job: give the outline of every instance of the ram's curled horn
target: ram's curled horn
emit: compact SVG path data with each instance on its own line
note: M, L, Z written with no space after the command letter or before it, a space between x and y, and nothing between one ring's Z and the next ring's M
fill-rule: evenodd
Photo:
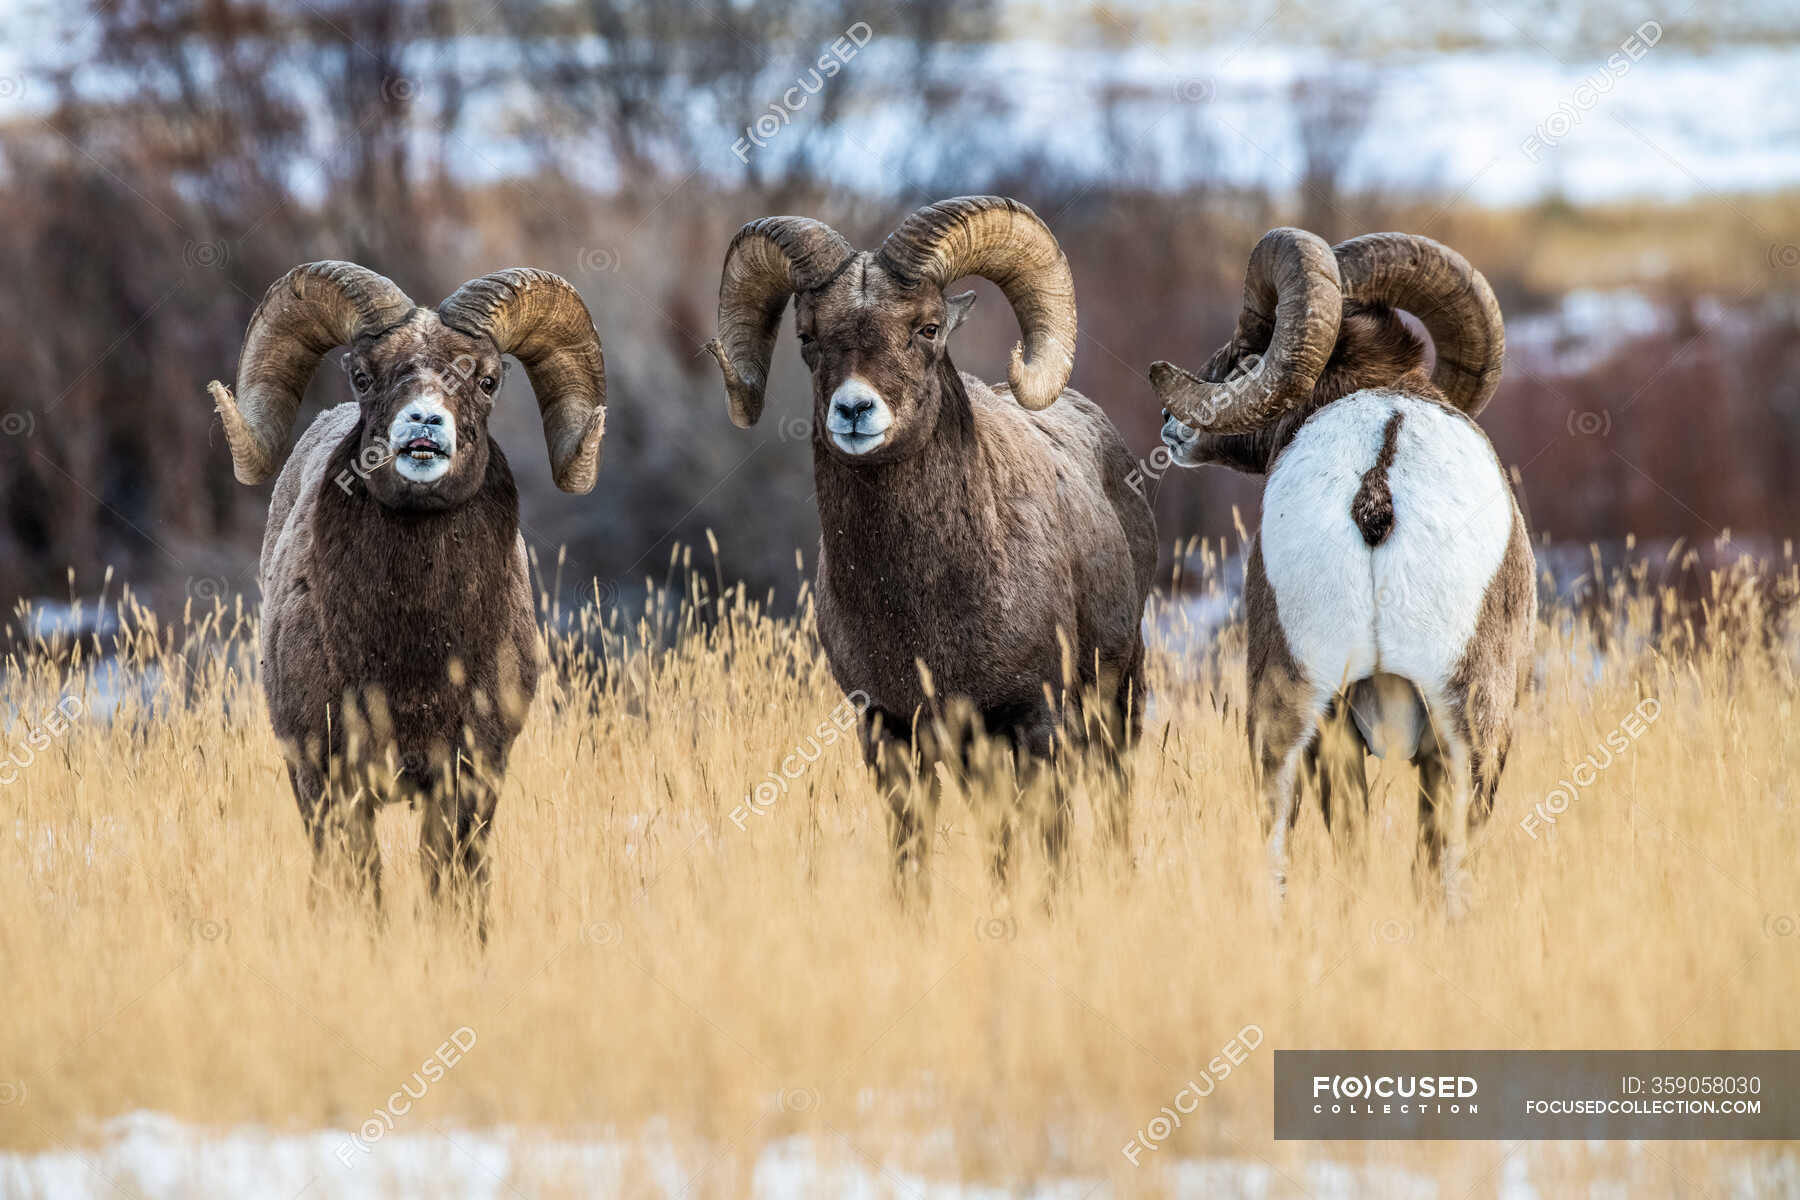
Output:
M1375 233L1353 238L1334 246L1346 300L1382 304L1412 313L1426 326L1437 355L1431 379L1451 405L1473 417L1485 407L1498 385L1504 362L1504 324L1497 301L1486 279L1458 252L1429 238L1405 233Z
M276 474L285 455L285 444L304 393L320 358L335 348L403 321L416 306L392 281L361 266L344 261L323 261L297 266L270 287L250 320L238 366L236 392L214 379L208 388L225 429L238 481L248 484L262 483Z
M718 362L727 388L732 423L744 429L753 426L761 415L771 359L783 312L790 296L825 284L855 251L848 241L821 221L799 216L770 216L748 223L737 233L728 249L721 278L718 308L718 335L704 346Z
M1000 287L1012 307L1024 338L1013 349L1008 378L1013 397L1027 409L1040 410L1054 402L1069 382L1076 343L1077 319L1073 281L1068 262L1048 227L1027 206L1003 197L959 197L919 208L886 239L877 256L885 266L900 277L927 281L941 288L966 275L983 276Z
M524 366L537 399L554 480L561 490L582 495L595 485L605 421L606 386L602 346L588 310L573 286L560 276L531 268L512 268L469 280L437 307L443 324L469 334L491 336L500 352L514 355Z
M1284 226L1267 232L1254 247L1246 273L1243 305L1234 336L1236 368L1229 379L1206 380L1164 361L1151 365L1150 382L1166 409L1188 427L1213 434L1250 434L1287 413L1310 393L1330 358L1343 311L1338 265L1328 244L1312 233ZM1259 358L1249 357L1266 345Z

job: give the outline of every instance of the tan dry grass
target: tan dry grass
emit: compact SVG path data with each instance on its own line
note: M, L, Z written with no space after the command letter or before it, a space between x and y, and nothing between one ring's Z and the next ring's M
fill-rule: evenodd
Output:
M1796 247L1789 234L1800 214L1800 194L1779 191L1763 194L1710 194L1670 204L1619 202L1588 206L1548 201L1530 207L1460 210L1447 216L1440 207L1400 203L1384 214L1395 228L1425 229L1480 264L1497 286L1502 280L1545 299L1584 289L1639 288L1673 299L1710 294L1734 303L1769 294L1790 294L1795 286Z
M152 710L133 698L110 724L80 723L0 791L1 1080L17 1090L0 1115L0 1148L30 1149L92 1140L100 1119L145 1108L211 1127L353 1130L459 1026L479 1042L405 1119L413 1133L511 1124L568 1136L663 1129L692 1152L694 1195L741 1195L759 1149L788 1134L812 1134L834 1154L1001 1185L1064 1175L1110 1182L1118 1194L1161 1194L1175 1159L1215 1156L1276 1166L1275 1194L1310 1194L1306 1166L1322 1158L1405 1167L1455 1196L1495 1194L1508 1146L1273 1143L1268 1113L1274 1047L1768 1048L1800 1046L1800 941L1779 915L1799 911L1794 666L1759 640L1769 619L1743 578L1718 578L1706 624L1649 625L1663 598L1639 575L1600 599L1612 653L1596 661L1593 629L1559 608L1541 632L1541 684L1526 700L1495 818L1476 845L1474 915L1451 928L1411 888L1411 777L1383 767L1372 834L1363 850L1331 843L1312 808L1298 831L1290 894L1278 923L1269 892L1242 730L1241 625L1207 651L1180 652L1184 622L1161 602L1148 736L1136 759L1135 874L1123 874L1096 843L1084 788L1071 882L1047 913L1035 858L1006 902L994 896L968 806L944 807L927 913L903 913L889 890L885 831L874 793L849 742L837 743L767 812L735 826L731 810L840 702L806 617L774 620L739 592L674 609L665 596L641 628L607 633L616 668L603 680L567 636L558 645L559 683L539 695L498 809L494 934L485 952L420 908L415 815L391 809L380 822L389 902L378 933L354 913L309 914L304 839L254 683L229 664L253 660L251 619L219 609L171 631L128 611L125 662L161 672ZM1534 1148L1534 1180L1630 1179L1634 1194L1714 1194L1725 1158L1759 1171L1781 1148L1664 1144L1642 1152ZM1241 1027L1254 1023L1267 1040L1166 1145L1133 1169L1120 1150ZM1560 818L1553 839L1525 835L1519 819L1649 695L1661 716ZM62 647L9 661L4 700L30 714L95 687L93 654ZM1222 569L1210 558L1199 588L1217 590ZM527 1194L564 1180L510 1180Z

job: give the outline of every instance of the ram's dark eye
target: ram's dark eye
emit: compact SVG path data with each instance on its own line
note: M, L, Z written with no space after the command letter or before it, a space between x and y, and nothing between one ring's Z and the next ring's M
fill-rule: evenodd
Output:
M372 384L372 379L366 371L357 370L352 373L352 380L353 386L358 393L366 392Z
M797 336L802 347L810 347L815 340L812 334L801 332Z
M940 330L940 326L936 324L928 324L919 328L918 335L928 340L935 340Z
M484 393L491 394L494 392L498 384L498 380L492 376L483 376L479 382L479 386Z

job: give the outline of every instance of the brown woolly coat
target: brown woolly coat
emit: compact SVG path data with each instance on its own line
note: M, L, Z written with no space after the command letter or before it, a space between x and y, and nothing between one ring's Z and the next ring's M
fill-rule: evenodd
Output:
M350 751L353 764L425 788L438 781L456 750L498 774L536 688L539 665L524 542L518 530L516 487L502 451L490 440L487 476L471 501L441 512L396 511L378 504L363 486L354 466L361 421L358 405L349 402L323 413L302 435L275 485L261 557L263 677L274 729L290 762L313 767ZM370 737L356 737L366 720Z
M1115 428L1097 404L1071 389L1043 411L1026 411L1008 392L957 372L946 355L939 365L942 402L934 434L919 452L881 466L849 466L828 452L816 427L814 463L822 530L817 619L832 671L842 688L867 691L876 708L905 727L926 704L917 664L928 668L938 697L968 696L997 731L1045 707L1045 686L1060 695L1066 661L1077 685L1134 691L1131 701L1138 722L1143 708L1141 616L1157 558L1155 523L1148 502L1126 485L1134 461Z

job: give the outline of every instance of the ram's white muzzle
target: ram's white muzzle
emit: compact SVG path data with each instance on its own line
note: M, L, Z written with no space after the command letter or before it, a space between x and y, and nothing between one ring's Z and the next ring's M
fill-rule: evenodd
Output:
M432 483L449 472L456 445L456 418L437 396L422 395L406 403L390 425L388 446L394 457L395 469L405 479L419 483Z
M843 451L852 455L865 454L882 446L894 421L892 410L876 390L857 376L851 376L836 389L829 404L826 426L833 442Z
M1199 434L1170 414L1162 426L1161 439L1170 452L1171 459L1177 465L1184 467L1193 467L1201 465L1194 455L1195 444Z

